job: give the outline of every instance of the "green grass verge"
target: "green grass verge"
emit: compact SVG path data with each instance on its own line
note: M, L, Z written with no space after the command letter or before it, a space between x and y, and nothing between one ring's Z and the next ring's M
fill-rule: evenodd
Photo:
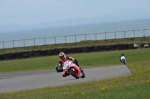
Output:
M107 66L118 65L120 64L119 57L121 53L124 53L127 57L128 58L127 62L130 63L131 63L137 60L138 62L142 58L143 60L148 59L149 56L144 56L149 52L149 49L139 49L137 50L126 50L102 52L94 52L88 53L72 54L68 54L68 55L73 57L77 59L82 67L86 67L101 66ZM37 70L54 69L55 65L58 65L59 58L58 55L54 55L56 56L48 56L44 57L30 58L25 59L11 60L0 61L0 73L11 72L28 71Z
M1 93L0 95L0 99L149 99L150 95L150 76L149 78L150 72L150 49L137 49L133 50L123 50L119 51L99 52L88 53L74 54L68 54L70 55L77 58L82 66L86 67L99 66L107 66L118 65L120 64L119 59L119 55L124 52L127 57L127 64L134 72L134 74L127 76L120 77L118 78L106 79L98 81L82 82L83 83L72 84L61 86L53 87L37 88L39 89L29 90L19 91L7 93ZM32 70L44 69L48 69L53 68L53 66L58 58L58 56L51 56L47 57L35 58L16 60L6 61L1 61L0 64L0 68L1 67L3 63L6 67L12 66L12 67L17 65L22 67L22 68L27 65L29 69L30 68L32 67ZM16 70L19 71L23 71L23 69L19 70L20 69ZM12 69L12 70L9 71L16 71ZM40 68L40 64L42 65ZM37 68L33 68L34 66ZM20 65L18 64L21 63ZM16 65L11 65L14 64Z

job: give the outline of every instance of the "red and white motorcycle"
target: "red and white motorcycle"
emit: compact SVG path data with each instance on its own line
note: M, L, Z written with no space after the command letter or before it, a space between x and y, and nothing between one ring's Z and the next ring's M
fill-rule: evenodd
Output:
M85 76L85 75L84 71L80 69L77 65L72 62L73 61L67 60L69 61L64 62L63 66L63 70L62 68L63 72L66 72L76 78L77 79L86 77ZM60 68L58 66L55 68ZM59 69L56 69L57 73L58 71L57 70Z

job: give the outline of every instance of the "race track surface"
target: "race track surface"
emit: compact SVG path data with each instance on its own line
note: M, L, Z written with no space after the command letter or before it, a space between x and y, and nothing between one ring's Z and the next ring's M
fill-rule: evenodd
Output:
M6 92L10 92L24 90L39 88L47 87L52 86L57 86L69 84L81 82L91 81L104 79L107 78L117 77L126 75L130 75L131 73L131 72L125 65L121 65L121 66L101 67L91 68L84 69L85 74L85 78L77 79L76 79L73 77L72 76L64 77L61 76L61 73L58 73L54 70L41 71L25 72L16 73L0 74L0 93Z

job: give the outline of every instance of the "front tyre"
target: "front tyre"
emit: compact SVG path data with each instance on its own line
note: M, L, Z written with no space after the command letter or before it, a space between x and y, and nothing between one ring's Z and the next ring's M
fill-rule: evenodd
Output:
M77 71L73 69L75 68L70 68L69 70L72 76L76 78L76 79L80 79L79 78L77 74Z
M85 73L82 71L81 70L82 74L81 78L84 78L85 77Z

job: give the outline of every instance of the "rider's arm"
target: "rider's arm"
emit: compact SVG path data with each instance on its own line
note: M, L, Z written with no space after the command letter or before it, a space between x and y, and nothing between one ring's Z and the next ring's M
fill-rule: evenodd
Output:
M69 57L68 58L68 59L73 61L73 63L74 63L78 66L79 66L78 62L75 58Z
M56 66L56 71L59 72L63 72L63 68L62 70L63 66L62 68L62 63L60 59L58 63L59 63L59 66Z
M60 59L59 61L59 66L63 67L62 66L62 63Z
M71 57L67 56L66 57L67 59L72 60L74 61L75 59Z

